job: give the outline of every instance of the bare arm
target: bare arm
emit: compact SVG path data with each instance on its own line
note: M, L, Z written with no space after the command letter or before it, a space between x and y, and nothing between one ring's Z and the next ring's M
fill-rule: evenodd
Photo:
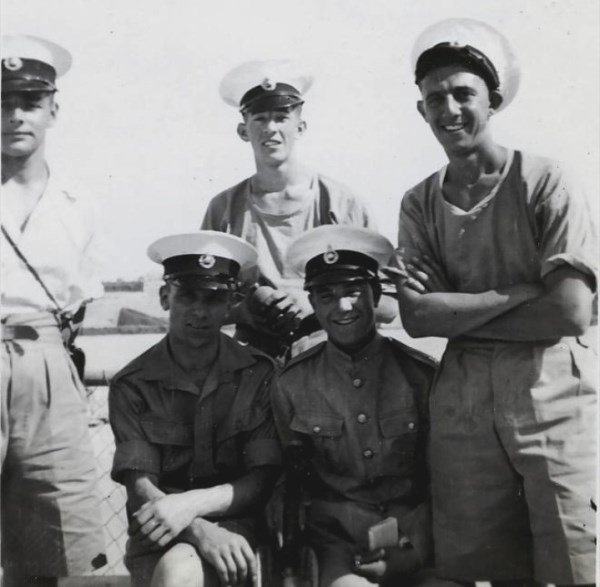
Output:
M551 340L566 336L578 336L583 334L591 324L593 293L586 275L566 264L549 273L545 280L545 294L511 310L468 333L474 336L484 338L517 341L540 340Z
M408 286L398 283L400 312L404 328L412 337L434 336L452 338L468 333L473 335L473 331L501 315L524 303L534 299L542 293L542 288L532 284L522 284L479 293L435 292L420 294Z
M181 493L155 495L146 501L134 514L141 532L148 536L166 535L172 538L180 534L197 517L217 517L234 515L242 512L250 507L266 500L268 494L278 474L276 467L267 466L255 468L234 482L203 489L192 490Z
M590 324L592 298L591 279L581 272L567 265L560 266L545 277L543 285L523 284L476 294L466 294L451 292L439 270L429 259L418 260L414 259L415 265L408 265L405 272L397 272L398 286L402 291L401 300L407 299L402 317L408 332L414 336L419 336L410 331L426 333L431 326L432 316L440 321L435 325L439 336L453 337L462 334L484 338L507 340L533 340L554 339L562 336L582 334Z

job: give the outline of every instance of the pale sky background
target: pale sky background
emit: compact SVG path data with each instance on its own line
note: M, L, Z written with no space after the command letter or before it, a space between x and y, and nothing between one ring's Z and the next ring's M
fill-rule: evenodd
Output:
M2 0L2 32L34 34L62 44L74 54L74 67L59 83L60 120L49 136L49 157L56 170L72 175L95 195L99 230L113 251L103 273L104 278L134 278L156 268L144 255L149 242L168 233L198 230L210 197L253 173L254 165L250 146L237 138L238 112L221 101L216 88L224 74L242 61L267 58L298 58L314 71L316 83L306 97L305 115L309 130L299 145L306 163L347 185L370 204L381 231L395 243L400 201L405 191L445 163L444 153L414 108L418 95L409 64L412 44L423 28L446 17L466 16L483 20L500 29L511 41L521 62L521 86L514 102L494 119L494 134L501 144L561 159L574 169L587 189L593 215L598 218L600 179L599 37L600 1L588 0L249 0Z

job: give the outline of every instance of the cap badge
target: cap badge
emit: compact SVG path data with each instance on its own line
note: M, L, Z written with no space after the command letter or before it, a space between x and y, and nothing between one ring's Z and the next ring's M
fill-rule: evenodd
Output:
M330 246L329 246L327 251L323 254L323 259L325 263L331 265L331 264L335 264L339 259L339 254Z
M18 57L8 57L3 60L3 64L6 69L10 71L16 71L20 70L23 66L22 60Z
M211 268L215 265L216 261L215 257L211 255L205 254L203 254L199 256L198 260L198 264L202 267L206 269L210 269Z
M269 91L275 90L276 86L276 83L272 80L268 78L265 78L262 83L261 86L264 90Z

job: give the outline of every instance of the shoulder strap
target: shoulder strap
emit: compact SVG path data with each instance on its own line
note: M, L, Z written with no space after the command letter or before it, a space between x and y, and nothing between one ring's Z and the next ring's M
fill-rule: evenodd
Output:
M233 234L238 237L242 235L235 235L233 228L234 228L234 222L239 219L242 218L245 211L246 201L245 197L246 187L246 183L250 180L244 180L234 187L230 199L227 213L221 221L220 231Z
M46 286L37 272L28 261L18 246L10 236L4 225L0 225L2 233L19 258L25 265L32 275L40 285L49 298L55 306L58 312L62 312L62 309L55 298Z
M329 192L323 181L318 177L319 197L319 211L320 223L321 225L338 224L338 220L335 214L331 209L331 200Z

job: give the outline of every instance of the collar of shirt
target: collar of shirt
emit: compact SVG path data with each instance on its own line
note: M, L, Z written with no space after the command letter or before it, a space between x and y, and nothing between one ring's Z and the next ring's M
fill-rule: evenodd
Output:
M69 226L66 222L64 211L65 203L71 204L77 200L77 196L76 191L65 189L66 184L60 176L49 172L48 180L46 186L42 195L33 208L27 222L27 226L23 232L9 209L3 209L3 224L13 240L18 243L28 232L27 228L32 218L43 216L49 213L55 215L64 225L68 231Z
M349 354L328 340L325 347L325 352L330 359L337 363L345 363L355 364L361 362L368 362L381 356L381 348L385 338L377 332L373 338L363 347L355 353Z
M234 372L247 367L255 363L255 359L248 350L234 341L226 335L221 333L219 340L219 348L217 358L207 377L202 390L190 379L188 374L174 361L168 342L168 336L166 336L154 346L146 356L138 376L142 379L149 381L163 381L166 388L182 390L205 397L218 388L221 384L231 380Z

